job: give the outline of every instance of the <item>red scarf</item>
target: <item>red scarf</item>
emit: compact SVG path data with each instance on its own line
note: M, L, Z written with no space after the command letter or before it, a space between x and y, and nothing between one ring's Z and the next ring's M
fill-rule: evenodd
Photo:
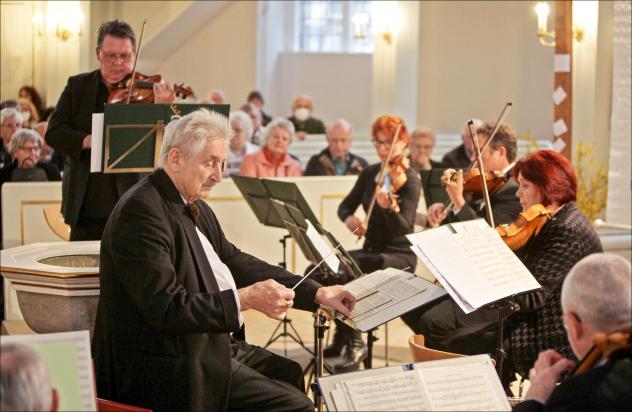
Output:
M281 156L278 160L275 161L272 154L267 147L268 146L264 146L262 150L262 152L266 160L272 164L275 170L278 168L285 159L285 155Z

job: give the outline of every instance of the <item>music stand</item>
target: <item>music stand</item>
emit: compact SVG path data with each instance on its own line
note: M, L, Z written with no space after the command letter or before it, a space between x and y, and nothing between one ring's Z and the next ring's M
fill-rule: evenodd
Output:
M444 203L448 201L449 197L441 182L441 178L446 168L433 168L429 170L420 170L420 177L422 185L425 202L427 207L435 203Z

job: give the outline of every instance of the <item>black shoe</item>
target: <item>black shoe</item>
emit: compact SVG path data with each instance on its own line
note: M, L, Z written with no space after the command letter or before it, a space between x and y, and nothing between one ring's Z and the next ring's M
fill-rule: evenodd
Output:
M352 339L346 351L342 362L334 366L335 372L340 373L354 371L359 369L361 363L367 358L368 352L367 348L361 338L361 336L358 332L358 336L353 338Z
M334 336L332 342L324 348L323 353L324 358L328 358L340 356L342 350L347 344L349 340L349 331L348 327L341 322L336 321L336 327L334 332Z

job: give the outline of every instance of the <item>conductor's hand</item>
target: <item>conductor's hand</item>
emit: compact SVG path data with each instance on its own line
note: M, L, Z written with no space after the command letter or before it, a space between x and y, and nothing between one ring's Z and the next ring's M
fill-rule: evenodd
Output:
M465 204L465 200L463 194L463 187L464 183L462 170L446 169L443 174L441 180L442 184L454 205L455 209L460 209Z
M332 286L319 288L316 294L316 302L332 308L346 316L349 316L352 310L354 309L356 300L354 296L341 285L336 285Z
M446 209L444 204L439 202L440 203L435 203L430 206L427 211L427 220L430 227L437 227L445 218L447 214L445 210Z
M366 227L362 221L354 215L351 215L346 218L344 222L346 226L351 232L356 232L354 233L358 236L364 236L366 232Z
M541 403L545 404L554 389L562 374L571 370L574 366L575 362L563 357L553 349L550 349L540 353L533 367L529 373L529 377L531 385L525 396L525 400L535 400Z
M174 88L172 84L163 80L161 82L153 84L154 99L155 103L172 103L175 99L175 92Z
M250 286L244 288L238 289L238 294L240 301L241 311L245 311L249 309L255 309L276 320L281 320L285 317L287 310L293 306L294 291L286 287L271 279L256 283Z

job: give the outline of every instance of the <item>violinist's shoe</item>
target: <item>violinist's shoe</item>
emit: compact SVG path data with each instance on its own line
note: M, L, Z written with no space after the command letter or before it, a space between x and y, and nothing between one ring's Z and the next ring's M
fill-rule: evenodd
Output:
M367 357L368 351L366 346L362 340L360 332L353 331L353 334L346 351L342 362L334 366L335 372L340 373L354 371L359 369L360 365Z

